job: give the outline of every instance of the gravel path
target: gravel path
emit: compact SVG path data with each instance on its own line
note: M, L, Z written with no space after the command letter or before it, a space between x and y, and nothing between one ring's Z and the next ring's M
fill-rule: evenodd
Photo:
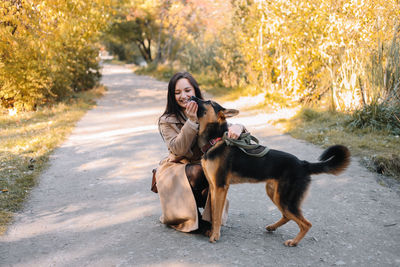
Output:
M16 216L15 221L4 236L0 237L0 266L244 266L400 266L400 197L396 192L377 183L375 174L369 172L354 158L348 170L340 176L322 175L314 176L309 195L303 205L304 215L313 223L313 227L297 248L288 248L283 245L284 240L294 237L298 231L297 225L291 222L272 233L266 233L264 226L280 219L280 213L267 197L263 184L245 184L232 186L229 192L230 210L227 226L222 228L220 241L215 244L208 243L208 238L195 234L177 232L159 223L158 219L161 213L158 196L150 191L151 170L167 152L156 127L157 119L164 109L166 96L166 83L157 81L151 78L132 74L129 69L119 66L104 65L102 82L110 89L99 102L98 106L86 114L66 141L51 157L50 166L41 176L39 184L33 191L22 212ZM230 121L242 123L267 146L293 153L303 160L315 161L323 150L317 147L282 134L266 123L262 116L253 117L248 113Z

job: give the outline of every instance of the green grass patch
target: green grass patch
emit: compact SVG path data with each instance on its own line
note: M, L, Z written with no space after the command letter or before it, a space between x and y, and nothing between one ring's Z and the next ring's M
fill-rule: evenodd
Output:
M32 188L36 184L37 178L40 174L47 166L48 159L53 150L61 144L74 127L76 122L85 114L87 110L95 106L95 99L101 96L105 92L105 87L96 87L94 89L76 94L74 97L49 107L41 107L33 112L22 112L12 116L9 115L7 110L0 110L0 234L4 233L8 224L12 221L13 213L20 210L24 201Z
M159 80L168 82L170 79L177 71L168 65L160 65L162 64L157 65L153 64L149 64L148 66L144 67L134 67L133 70L136 74L143 75L151 76Z
M379 173L394 177L400 181L400 136L392 132L391 127L376 127L376 125L363 125L363 127L357 127L354 123L358 116L357 113L348 114L337 112L323 111L307 108L303 108L296 116L288 120L278 122L284 124L286 131L296 138L303 139L315 144L325 147L336 144L342 144L350 148L352 155L359 156L368 167Z
M358 110L357 110L352 114L352 118L349 122L349 126L353 128L368 128L379 131L381 130L386 131L393 135L400 135L400 104L394 105L390 105L383 103L374 102Z

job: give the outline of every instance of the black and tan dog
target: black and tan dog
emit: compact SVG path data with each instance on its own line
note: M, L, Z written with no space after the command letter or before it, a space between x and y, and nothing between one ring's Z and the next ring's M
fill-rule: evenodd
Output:
M350 164L350 152L346 147L339 145L331 146L323 152L318 163L311 163L300 160L292 154L272 149L262 157L255 157L247 155L237 147L227 145L221 138L228 129L226 118L239 114L237 110L224 108L214 101L204 101L192 96L192 100L198 103L199 133L199 145L206 150L201 162L210 187L212 228L209 234L210 242L216 242L220 237L221 218L228 190L230 184L266 182L266 192L274 204L278 207L282 214L282 218L276 223L266 226L266 230L273 231L293 219L298 225L301 230L295 238L285 241L286 246L296 246L313 225L303 217L300 207L311 180L310 174L329 173L338 175Z

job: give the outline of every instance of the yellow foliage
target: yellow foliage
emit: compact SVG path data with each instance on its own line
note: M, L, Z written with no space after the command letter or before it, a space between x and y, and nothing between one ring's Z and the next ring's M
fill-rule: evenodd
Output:
M0 3L0 13L3 15L0 19L0 105L8 108L12 107L22 110L31 110L48 101L68 95L74 90L83 90L92 83L83 84L82 79L95 80L97 74L89 73L91 69L97 69L97 51L96 42L99 36L99 31L107 25L112 2L108 0L80 1L47 0L41 1L29 1L25 0L17 1L6 0Z
M291 95L293 99L297 99L309 101L319 100L321 96L330 90L334 101L334 106L339 109L353 109L361 104L361 86L370 99L383 95L371 81L367 74L372 55L380 50L386 52L380 53L382 61L378 63L383 67L390 58L388 47L397 33L395 27L400 15L400 7L395 0L377 2L373 0L357 1L343 0L334 2L326 0L314 0L301 2L292 0L284 1L239 1L233 1L235 13L234 20L234 27L228 27L236 40L237 46L236 50L243 56L246 75L250 83L259 84L264 87L266 91L279 89L283 94ZM226 63L228 69L232 58L222 58L218 61ZM232 49L228 45L220 49ZM378 78L383 79L382 75Z

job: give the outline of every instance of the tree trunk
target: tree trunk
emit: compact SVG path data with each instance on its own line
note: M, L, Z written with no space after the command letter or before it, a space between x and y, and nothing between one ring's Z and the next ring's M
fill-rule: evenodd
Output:
M330 73L331 79L331 109L336 111L339 106L339 102L336 94L337 88L336 81L334 73L333 66L328 68Z
M362 82L360 77L358 77L359 84L360 88L360 92L362 100L362 104L364 108L366 105L366 101L365 90Z
M150 55L148 47L146 47L144 41L140 40L136 40L136 42L135 42L138 47L141 54L144 59L147 63L151 63L152 59L151 58L151 53Z
M262 75L263 83L262 85L265 89L266 87L266 72L264 62L264 58L263 41L263 30L264 18L264 14L262 14L262 16L259 31L259 51L262 68ZM261 8L262 6L262 2L260 2Z
M153 61L151 53L151 40L149 39L147 39L147 47L144 48L146 48L146 52L148 55L148 57L151 63Z
M158 64L161 60L162 55L161 40L161 35L163 27L163 23L165 15L165 11L164 7L162 7L161 12L159 29L157 41L157 49L155 61L155 65L159 65Z

